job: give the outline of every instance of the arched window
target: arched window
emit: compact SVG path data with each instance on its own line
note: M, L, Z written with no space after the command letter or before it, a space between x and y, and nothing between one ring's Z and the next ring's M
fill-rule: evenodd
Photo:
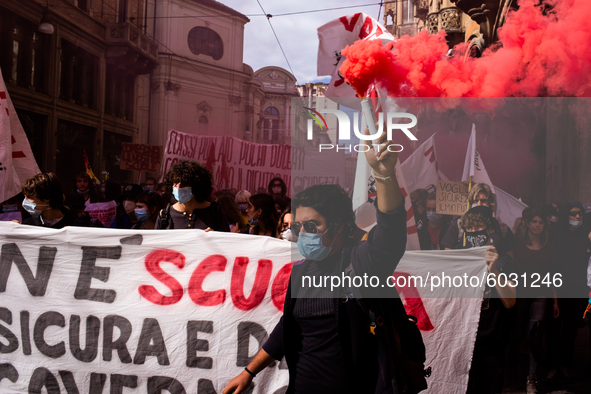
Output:
M209 123L208 118L204 115L202 115L199 119L198 124L199 122L199 127L198 131L200 135L209 135Z
M278 116L279 116L279 112L277 109L277 108L271 106L267 108L264 113L265 115Z
M214 31L205 27L195 27L188 33L188 42L189 48L193 54L197 55L201 54L210 56L215 60L221 59L223 55L223 43L221 37Z
M263 143L279 143L280 134L279 125L280 125L279 112L276 107L271 106L266 108L264 112L263 126L262 135Z

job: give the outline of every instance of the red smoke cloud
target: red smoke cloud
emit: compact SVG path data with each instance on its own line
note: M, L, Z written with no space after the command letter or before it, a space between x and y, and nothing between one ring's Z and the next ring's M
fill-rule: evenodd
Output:
M465 58L467 44L460 44L453 49L454 57L446 58L447 48L444 32L431 36L425 30L413 37L404 36L397 41L383 45L380 40L359 41L341 51L347 58L340 70L346 81L354 87L359 96L364 96L370 84L375 83L387 90L390 96L407 97L488 97L577 96L591 96L591 51L588 46L591 41L591 0L562 0L553 2L554 8L548 15L544 15L534 0L521 0L518 11L510 12L503 27L498 32L500 44L486 50L481 58Z

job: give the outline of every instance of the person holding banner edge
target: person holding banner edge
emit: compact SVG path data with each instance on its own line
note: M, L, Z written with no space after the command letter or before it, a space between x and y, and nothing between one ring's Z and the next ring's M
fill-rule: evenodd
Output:
M392 393L392 385L397 383L398 376L391 376L384 366L385 351L369 328L369 320L359 303L347 297L345 302L336 298L297 298L298 292L307 288L296 288L298 275L314 273L340 273L349 260L357 276L363 273L378 275L383 279L392 274L404 253L406 242L406 211L395 173L397 154L386 149L394 143L387 140L385 131L373 146L368 145L366 157L376 181L377 197L376 205L377 224L370 232L366 241L353 245L354 217L351 200L336 185L319 185L313 186L296 195L292 202L292 209L295 213L291 227L298 239L298 248L306 259L294 264L285 300L283 316L260 351L241 373L228 382L222 394L242 393L249 387L254 377L272 363L285 357L290 375L287 393ZM340 212L335 216L335 206Z

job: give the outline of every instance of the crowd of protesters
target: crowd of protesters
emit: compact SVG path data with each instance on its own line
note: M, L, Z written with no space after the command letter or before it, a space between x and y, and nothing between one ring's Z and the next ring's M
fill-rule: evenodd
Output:
M468 393L501 393L506 372L513 381L524 379L528 394L535 394L541 384L554 390L570 380L573 368L575 341L579 329L585 326L584 312L588 320L591 279L591 202L584 205L577 201L568 201L562 205L552 204L539 208L527 207L515 221L512 228L495 218L496 205L495 196L487 184L474 184L468 195L469 210L462 217L436 214L436 192L419 189L410 193L421 250L445 250L489 246L488 253L497 256L495 264L487 267L492 275L506 274L522 281L506 288L486 288L484 296L469 380ZM553 277L560 273L560 286L532 285L531 281L541 282ZM591 356L591 326L589 326L589 339ZM591 375L591 362L586 371ZM522 371L527 376L519 376Z
M485 288L468 386L468 393L500 393L504 385L504 376L524 372L525 376L513 376L526 382L527 394L535 394L540 383L554 388L571 378L575 340L578 330L584 326L583 311L591 314L587 302L591 280L591 202L584 205L577 201L526 208L511 227L495 218L496 205L495 196L487 184L472 185L468 198L469 209L461 218L436 213L436 190L417 189L410 194L421 250L446 250L488 246L486 259L489 275L514 274L517 279L537 272L542 280L545 274L561 273L563 286L534 288L517 284ZM88 205L101 202L116 201L117 209L110 228L150 230L196 229L267 236L295 242L298 237L291 230L292 212L285 182L278 176L252 194L246 190L228 189L214 192L212 174L204 165L191 161L184 161L173 166L165 175L162 184L154 178L147 178L143 184L119 184L113 181L95 184L85 171L77 175L71 193L64 189L55 173L39 173L22 184L22 194L2 203L2 213L20 213L22 224L55 228L69 226L104 227L101 222L86 212Z

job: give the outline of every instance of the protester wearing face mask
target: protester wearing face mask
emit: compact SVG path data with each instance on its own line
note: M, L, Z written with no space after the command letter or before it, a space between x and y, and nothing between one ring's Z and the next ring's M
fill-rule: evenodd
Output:
M445 248L441 243L446 233L448 226L447 222L444 219L444 215L436 213L436 195L434 192L429 194L427 198L425 211L427 219L427 225L425 225L419 230L417 230L421 247L421 250L442 250Z
M297 242L297 238L291 230L292 216L291 212L291 208L287 208L280 216L277 228L277 238L283 239L292 242Z
M272 196L274 200L277 199L281 200L284 208L288 207L291 203L291 199L287 195L287 187L285 183L281 177L275 177L269 182L267 190L268 194Z
M574 348L578 329L583 326L582 316L587 304L589 289L587 285L587 268L590 256L589 251L590 247L589 232L583 225L584 209L581 203L577 201L567 201L561 209L559 221L550 235L552 245L555 252L555 260L554 264L556 271L562 275L562 285L557 288L558 303L560 310L561 328L559 321L553 326L555 336L561 339L550 349L554 351L550 359L554 364L547 377L551 380L557 378L559 374L565 379L571 379L570 370L573 364Z
M267 194L256 194L250 197L247 210L250 225L249 234L276 237L277 233L278 214L277 214L273 198Z
M235 200L237 207L240 212L244 225L249 227L248 222L249 218L247 212L249 200L252 194L246 190L241 190L235 195Z
M153 177L147 177L145 182L143 186L143 188L145 192L151 192L155 191L155 190L157 183L156 179Z
M117 201L119 204L117 208L116 217L110 227L111 228L126 229L130 229L140 221L136 218L135 213L137 198L143 191L142 187L137 184L129 184L124 187L123 192Z
M386 367L389 353L379 351L384 348L378 336L371 335L370 319L357 301L344 302L342 298L323 298L321 294L309 297L302 292L312 289L295 287L302 275L342 275L341 265L352 267L356 275L375 275L385 280L394 270L404 252L406 241L406 214L401 193L394 173L397 155L386 150L393 142L387 141L385 132L377 142L381 160L379 160L373 147L368 145L366 156L376 179L377 198L376 207L377 224L370 232L366 241L355 243L352 236L356 229L352 202L338 185L318 185L312 186L295 196L291 204L295 213L291 227L291 232L298 236L298 249L305 259L292 265L291 276L286 294L283 315L261 350L240 374L230 381L222 390L222 394L245 393L255 376L271 363L285 357L289 372L289 384L286 393L372 393L393 392L391 370ZM391 300L402 309L400 298Z
M158 213L163 207L162 198L157 192L146 192L139 195L136 200L136 205L134 210L135 216L139 221L132 226L133 229L151 230L155 228Z
M509 333L513 323L509 310L516 304L516 293L513 282L496 280L495 287L486 287L481 307L481 312L470 370L467 394L493 394L502 392L503 380L504 351L509 340ZM460 218L460 227L465 233L466 245L462 248L469 248L483 246L488 246L486 258L486 267L489 274L498 278L501 273L508 276L515 271L515 262L506 254L499 254L494 246L498 236L493 225L492 209L485 206L475 206Z
M56 174L51 172L47 173L40 173L28 179L23 183L22 192L25 197L22 203L22 207L32 216L27 219L23 219L23 224L48 227L59 229L68 226L80 226L82 223L72 212L63 206L64 197L61 185Z
M227 219L217 202L210 202L213 189L213 177L210 171L203 165L194 161L187 160L175 164L166 174L165 181L176 202L170 204L160 211L156 224L156 229L199 229L207 231L218 231L229 232L230 230Z
M73 192L81 194L83 196L86 203L94 203L101 202L101 199L99 195L96 191L95 186L90 177L85 171L79 173L76 177L76 184L75 188Z
M496 208L495 197L489 186L483 183L478 183L473 185L469 194L468 199L470 207L487 206L494 212ZM497 242L494 245L501 254L507 253L511 258L516 242L515 236L512 231L506 231L504 235L499 222L496 218L492 217L492 227L495 231L495 237ZM459 220L452 221L441 243L447 250L461 248L464 246L464 234L459 225Z

